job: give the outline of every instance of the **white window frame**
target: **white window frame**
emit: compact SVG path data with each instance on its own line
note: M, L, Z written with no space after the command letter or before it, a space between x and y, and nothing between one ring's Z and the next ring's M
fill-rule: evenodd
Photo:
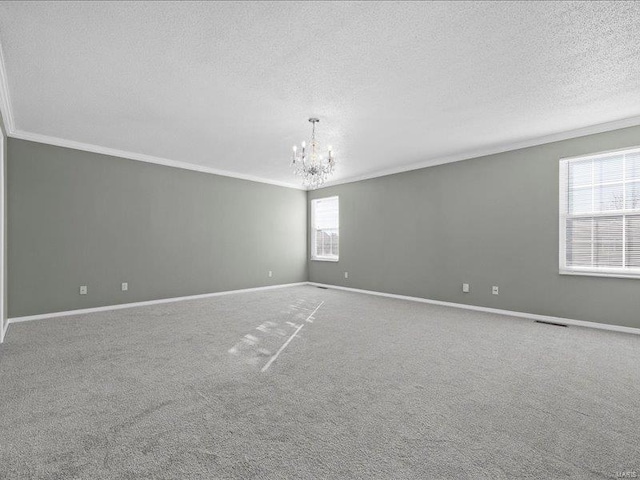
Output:
M339 196L334 196L330 197L324 197L311 200L311 221L310 225L311 239L311 254L310 259L314 261L339 262L339 255L316 255L317 249L316 241L317 239L315 225L315 203L319 201L323 201L334 199L338 199L338 233L340 230L340 217ZM340 240L338 240L338 249L340 249ZM339 232L338 237L339 239Z
M573 217L568 214L568 167L570 162L604 156L609 154L636 153L640 153L640 146L634 147L592 153L584 155L561 158L559 164L559 273L562 275L571 275L636 279L640 279L640 268L590 267L566 266L566 220ZM611 210L585 215L578 215L577 217L589 218L604 217L615 215L622 215L629 212L625 210ZM623 230L623 252L625 252L624 237L625 235Z

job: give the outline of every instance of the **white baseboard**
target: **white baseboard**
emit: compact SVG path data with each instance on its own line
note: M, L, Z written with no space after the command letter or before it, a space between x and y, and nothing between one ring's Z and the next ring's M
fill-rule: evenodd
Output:
M307 282L299 282L297 283L283 284L243 289L187 296L167 298L147 301L112 305L83 309L34 315L9 318L7 328L9 324L35 320L77 315L123 309L167 303L207 298L211 297L234 294L290 287L292 286L307 285Z
M9 322L7 320L7 323L5 327L4 323L0 317L0 344L4 342L4 339L6 335L6 330L7 332Z
M0 334L0 338L6 337L9 324L28 321L100 312L182 301L206 298L218 296L305 285L316 286L365 294L451 307L515 317L559 323L597 329L636 334L640 334L640 328L628 327L543 315L456 303L388 293L353 288L313 282L299 282L297 283L285 284L219 292L188 296L167 298L163 299L74 310L68 311L9 318L7 326Z
M578 326L597 329L628 333L640 335L640 328L612 325L586 321L543 315L514 311L449 302L421 298L353 288L312 282L307 282L310 285L371 295L380 296L411 301L438 305L464 309L530 319Z

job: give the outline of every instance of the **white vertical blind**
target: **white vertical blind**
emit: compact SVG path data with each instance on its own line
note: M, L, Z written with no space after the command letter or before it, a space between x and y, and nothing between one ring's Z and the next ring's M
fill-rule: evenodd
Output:
M312 200L311 206L312 228L311 236L312 250L312 259L317 260L324 260L337 261L339 257L339 200L337 196Z
M622 151L592 155L584 157L562 160L560 166L560 269L568 273L609 274L640 277L640 148Z

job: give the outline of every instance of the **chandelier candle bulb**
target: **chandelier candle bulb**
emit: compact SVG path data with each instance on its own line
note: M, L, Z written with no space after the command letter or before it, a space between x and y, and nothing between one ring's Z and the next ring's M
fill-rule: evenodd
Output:
M307 156L306 147L306 142L301 143L302 148L300 153L294 145L293 150L293 155L292 166L296 175L302 176L303 184L313 189L320 187L333 172L335 168L335 159L333 156L333 151L331 146L328 147L328 156L326 159L319 153L320 147L315 137L315 127L320 119L311 117L308 121L312 123L312 135L310 145L311 152Z

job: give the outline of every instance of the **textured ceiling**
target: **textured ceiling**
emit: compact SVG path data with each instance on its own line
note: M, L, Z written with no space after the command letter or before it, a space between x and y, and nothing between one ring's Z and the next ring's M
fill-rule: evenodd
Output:
M1 2L0 7L0 35L14 131L47 136L179 161L279 182L298 184L288 167L291 146L309 137L308 116L319 116L318 140L333 145L339 164L335 178L339 180L505 148L545 136L640 115L640 43L637 32L640 15L640 2L447 2L375 3L319 2L195 3L189 2Z

